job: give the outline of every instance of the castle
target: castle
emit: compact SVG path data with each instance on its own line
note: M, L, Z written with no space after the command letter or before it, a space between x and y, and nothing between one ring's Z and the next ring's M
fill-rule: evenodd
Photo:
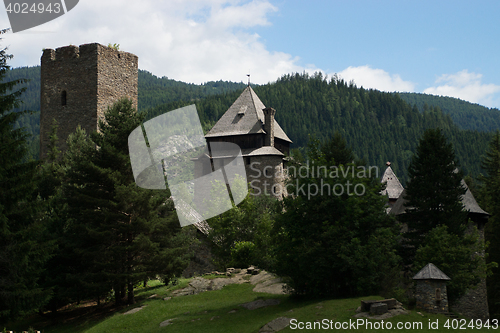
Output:
M89 133L97 129L98 120L103 118L104 113L108 107L123 97L127 97L133 101L133 105L137 108L138 84L138 57L130 53L124 52L95 43L76 46L67 46L55 49L45 49L41 58L41 72L40 159L46 156L50 130L54 119L58 122L59 149L65 150L68 135L74 132L79 125Z
M138 84L138 57L130 53L120 51L95 43L76 46L68 46L54 49L45 49L41 58L41 106L40 129L40 159L46 156L53 119L57 119L58 125L59 148L65 151L67 136L74 132L78 125L90 132L97 129L98 120L103 118L106 108L123 97L127 97L133 101L133 105L137 108ZM278 198L286 194L281 191L282 187L276 185L283 184L286 165L285 155L289 153L291 141L276 121L274 109L265 106L249 85L214 126L205 136L207 142L230 142L238 144L242 151L248 181L256 194L268 193ZM486 286L484 279L476 289L471 289L460 301L456 310L474 318L488 318L488 307L486 297ZM387 185L385 192L388 196L391 214L398 215L405 212L404 190L389 164L382 179ZM477 224L481 234L484 238L484 225L489 214L480 208L468 188L463 200L466 207L470 212L469 217ZM211 172L200 167L205 164L195 162L195 178ZM197 159L214 159L209 153ZM197 226L203 233L208 231Z
M79 125L89 133L97 129L99 119L103 119L104 113L109 106L123 97L127 97L133 101L133 105L137 108L138 84L138 56L96 43L77 46L67 46L54 49L45 49L41 58L41 106L40 129L40 159L46 156L53 119L58 123L59 149L65 151L68 135L74 132ZM271 108L266 108L249 85L228 110L205 136L207 143L216 142L230 142L238 144L242 150L247 178L255 194L268 193L280 198L282 186L274 186L283 183L284 157L289 153L291 141L274 118L275 110ZM199 177L209 172L201 167L204 163L195 163L195 177ZM210 155L200 157L212 159Z
M244 162L247 181L255 195L267 194L279 198L284 195L284 185L285 155L289 154L291 141L282 129L275 119L275 110L271 108L266 108L254 91L249 85L205 136L208 144L215 142L228 142L237 144L241 149ZM195 160L195 179L211 172L204 167L210 163L204 163L201 159L210 159L217 169L218 165L214 158L209 152Z

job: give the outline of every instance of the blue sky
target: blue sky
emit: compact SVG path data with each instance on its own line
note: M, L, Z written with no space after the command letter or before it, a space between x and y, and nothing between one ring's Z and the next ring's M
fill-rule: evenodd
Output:
M189 82L200 83L213 80L245 81L248 71L254 83L270 83L285 73L322 71L330 76L336 73L348 81L354 80L357 85L387 91L410 91L452 96L490 107L500 108L500 66L498 60L500 52L500 1L381 1L337 1L261 0L255 1L223 0L144 0L140 2L128 0L80 0L77 6L65 15L53 21L26 31L7 35L2 42L15 57L10 63L13 67L39 64L42 48L55 48L70 44L77 45L92 42L120 44L120 49L139 55L139 68L147 70L156 75ZM4 9L0 11L0 27L10 26Z

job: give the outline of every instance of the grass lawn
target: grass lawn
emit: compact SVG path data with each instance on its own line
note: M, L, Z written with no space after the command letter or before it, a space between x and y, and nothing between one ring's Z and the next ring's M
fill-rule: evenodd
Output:
M379 299L377 296L346 299L324 300L298 300L285 295L275 295L252 292L253 286L249 284L229 285L218 291L208 291L197 295L183 296L162 300L173 290L187 285L188 279L182 279L177 286L166 287L155 281L149 281L148 287L137 290L136 295L138 302L134 306L117 308L103 306L98 312L95 308L79 316L80 307L68 312L74 314L59 318L56 323L50 323L38 316L34 317L28 322L13 328L19 332L26 329L30 326L46 333L146 333L163 332L188 333L204 332L223 333L255 333L268 322L279 317L295 318L298 322L279 332L305 331L312 332L337 331L334 325L344 322L356 322L357 319L352 317L361 299ZM389 321L392 325L391 331L449 332L455 329L443 327L448 318L444 316L411 311L409 315L402 315L383 321L386 329ZM239 304L266 298L280 299L281 304L253 310L244 309ZM363 324L353 329L342 329L346 332L373 332L386 331L381 329L381 321L371 320L372 330L363 318ZM491 328L479 330L465 326L460 331L488 332L495 331ZM429 329L429 322L435 322L439 322L439 330ZM134 314L122 314L136 307L144 307ZM168 319L173 319L171 324L163 328L159 324ZM410 329L396 330L398 323L406 324ZM316 324L316 329L306 329L308 324L312 326L317 319L321 322ZM305 329L299 329L299 322L303 323ZM148 297L155 294L155 298L148 299Z

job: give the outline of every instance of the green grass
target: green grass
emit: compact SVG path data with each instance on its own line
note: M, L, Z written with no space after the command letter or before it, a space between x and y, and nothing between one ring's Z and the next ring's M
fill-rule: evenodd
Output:
M296 318L298 322L312 322L325 319L335 322L357 321L353 316L362 299L377 299L381 298L376 296L346 299L324 300L298 300L286 295L273 295L253 292L251 284L229 285L218 291L209 291L196 295L175 297L166 301L162 300L173 290L187 285L189 279L180 279L176 286L166 286L154 281L148 282L148 287L137 290L136 295L138 301L136 305L122 308L107 316L103 315L93 317L92 313L76 320L44 327L42 332L49 333L146 333L163 332L188 333L204 332L223 333L255 333L269 321L282 316L292 318ZM444 316L411 311L410 314L398 316L384 321L384 323L390 322L395 328L398 322L422 323L422 329L413 329L420 332L448 332L454 330L444 328L443 325L448 318ZM278 305L254 310L243 309L240 304L258 299L268 298L278 298L282 302ZM368 329L364 326L353 330L341 330L347 332L378 332L382 329ZM37 317L18 330L26 329L30 326L37 328ZM123 315L126 311L143 305L143 309L133 314ZM439 330L429 329L428 324L439 320ZM175 318L170 326L163 327L159 326L162 321ZM307 330L309 332L323 332L328 330L322 329ZM280 332L299 331L289 327ZM486 329L479 330L474 328L474 332L491 331ZM159 296L149 299L148 297L155 294ZM381 321L370 320L373 324ZM460 331L473 331L468 328ZM400 330L392 329L391 331L397 332ZM234 314L229 312L235 310Z

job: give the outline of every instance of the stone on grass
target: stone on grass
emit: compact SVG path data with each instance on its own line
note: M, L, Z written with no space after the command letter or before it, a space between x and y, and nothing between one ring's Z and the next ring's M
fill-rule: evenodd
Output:
M262 327L259 331L259 333L268 333L277 332L289 326L290 322L292 318L280 317L278 318L273 320Z
M239 305L249 310L252 310L268 306L281 304L279 303L281 302L277 299L268 299L264 300L258 300L247 303L241 304Z
M123 314L123 315L127 315L135 313L143 309L146 305L145 305L141 307L137 307L128 311L124 313Z
M172 324L172 322L175 318L171 319L168 319L160 323L160 327L168 326L168 325Z

